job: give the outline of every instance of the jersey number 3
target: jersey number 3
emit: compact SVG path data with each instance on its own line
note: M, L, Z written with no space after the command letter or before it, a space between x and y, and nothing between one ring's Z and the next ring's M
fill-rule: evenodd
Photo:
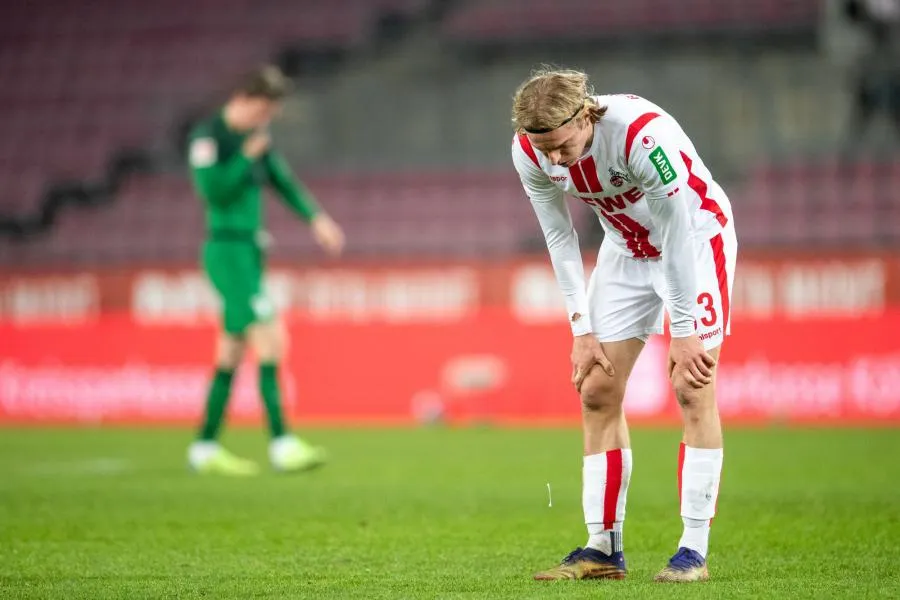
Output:
M708 292L704 292L699 295L697 299L697 303L703 306L704 310L706 311L706 315L701 318L701 322L704 326L709 327L715 324L717 320L717 313L714 307L714 303L712 295Z

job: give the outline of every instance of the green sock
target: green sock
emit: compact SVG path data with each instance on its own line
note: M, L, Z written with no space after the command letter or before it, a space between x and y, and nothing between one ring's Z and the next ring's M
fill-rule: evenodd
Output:
M269 363L271 364L261 364L259 368L259 380L260 390L267 414L270 432L273 438L281 436L285 434L286 430L282 413L280 389L278 381L278 365Z
M208 393L204 422L200 432L200 440L211 441L217 438L229 399L234 370L217 369L213 377Z

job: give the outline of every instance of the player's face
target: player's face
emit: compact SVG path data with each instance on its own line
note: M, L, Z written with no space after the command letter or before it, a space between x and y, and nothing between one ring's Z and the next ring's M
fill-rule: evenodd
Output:
M267 127L280 110L280 103L266 98L244 96L240 98L240 117L242 129L251 130L263 128Z
M589 119L579 118L550 132L539 134L527 134L534 147L546 155L552 164L568 167L575 163L583 154L592 137L593 127Z
M277 114L280 107L279 103L263 98L249 98L247 101L248 105L247 108L248 120L252 122L254 128L259 128L268 126L271 121Z

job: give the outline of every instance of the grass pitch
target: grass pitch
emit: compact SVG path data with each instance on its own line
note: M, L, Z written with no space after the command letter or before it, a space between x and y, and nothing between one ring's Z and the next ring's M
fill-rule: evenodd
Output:
M653 584L652 577L674 550L680 533L675 482L678 431L641 429L633 434L635 463L624 534L630 576L625 582L532 582L531 572L552 565L585 539L580 506L580 436L576 430L437 429L425 430L313 430L307 437L330 448L333 463L318 472L293 477L269 473L246 481L194 476L184 468L184 452L191 433L181 430L0 430L0 597L5 598L556 598L879 598L900 597L900 433L896 430L728 430L723 484L711 542L710 583L676 587ZM261 432L246 430L228 433L224 441L235 451L264 461L265 442ZM553 507L548 508L547 482L553 491Z

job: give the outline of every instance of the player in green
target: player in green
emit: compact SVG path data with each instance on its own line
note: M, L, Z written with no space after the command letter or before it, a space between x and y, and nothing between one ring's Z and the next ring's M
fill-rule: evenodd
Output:
M263 227L261 190L264 185L272 186L287 206L308 223L317 242L330 254L339 255L345 242L342 231L295 178L283 157L272 150L268 127L288 90L288 81L277 68L268 66L251 73L218 113L196 126L190 135L188 156L194 185L205 206L207 231L202 250L202 266L222 301L222 330L218 340L216 368L208 393L204 420L197 439L188 450L189 465L198 472L237 475L252 475L259 471L256 463L235 456L220 446L217 440L230 394L234 374L248 344L259 361L259 387L267 415L271 438L269 456L274 469L285 471L305 470L323 464L324 452L288 432L282 411L277 368L285 352L286 336L264 287L265 257L268 236Z

